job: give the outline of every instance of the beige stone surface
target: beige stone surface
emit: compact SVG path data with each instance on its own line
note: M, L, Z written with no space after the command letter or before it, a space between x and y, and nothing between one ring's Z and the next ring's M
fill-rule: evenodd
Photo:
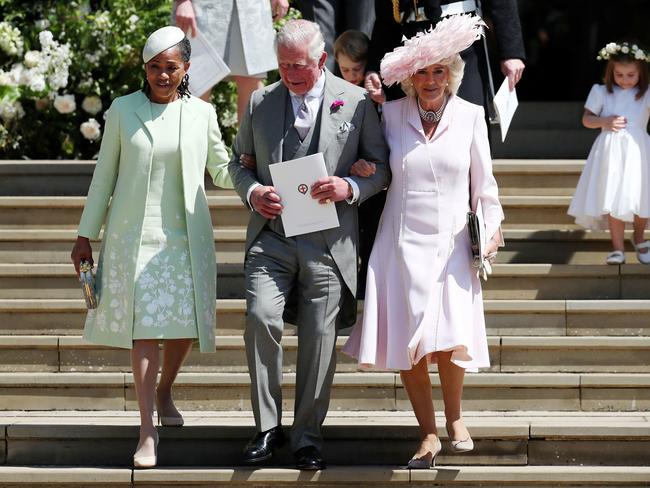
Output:
M50 388L16 387L12 388L4 386L0 386L1 409L9 410L107 410L124 408L124 388L107 386L103 387L91 387L87 386L81 387Z
M534 439L528 442L529 463L536 465L597 465L606 462L608 466L650 466L650 452L647 441L623 440L609 439L584 441L584 440ZM601 454L607 452L606 457Z
M59 352L60 370L63 372L78 372L82 371L93 372L131 372L130 355L130 351L125 349L93 348L84 347L82 348L69 348L62 346Z
M567 334L576 336L580 335L591 336L597 335L608 336L650 336L650 312L642 312L636 313L632 311L629 314L622 311L618 312L610 313L595 311L592 313L574 313L567 311Z
M570 372L645 373L650 372L650 363L647 359L650 355L650 338L636 337L503 337L502 342L501 360L502 364L501 372Z
M58 351L56 348L50 349L21 347L23 348L0 348L0 372L43 372L47 371L51 372L55 372L59 370L59 362Z
M470 410L498 410L502 411L517 410L550 410L563 411L580 409L580 388L547 388L538 386L533 388L512 387L510 388L504 387L482 388L465 386L463 394L463 408ZM397 408L401 410L410 410L412 407L404 389L397 389ZM434 402L442 402L442 397L439 388L433 388Z
M34 483L46 485L57 484L71 484L81 486L88 485L95 486L105 484L119 484L130 485L133 469L105 468L59 467L26 467L0 466L0 483L8 484L16 483L20 486L27 486L27 483Z
M623 480L628 482L645 483L650 482L650 468L642 467L560 466L492 467L471 467L459 469L451 468L442 468L435 470L411 471L411 482L426 481L434 482L439 481L450 483L485 483L498 486L499 483L509 486L518 483L540 485L547 482L550 486L558 486L589 482L593 484L600 483L611 483L618 484Z
M335 466L323 471L313 472L300 471L293 469L272 468L250 469L241 468L237 469L192 469L170 470L162 469L143 471L134 471L134 481L136 486L140 483L163 483L171 478L181 483L234 483L239 482L254 485L262 485L274 483L291 483L298 486L302 483L306 484L345 483L355 483L372 484L384 482L397 483L405 483L409 481L409 471L397 468L385 467L343 467Z
M594 387L581 387L581 408L585 411L650 411L650 389L646 383L645 387L626 387L614 388L602 387L598 388Z
M123 387L124 383L124 375L119 373L99 373L91 375L80 373L42 373L6 373L0 374L0 386L7 387L21 388L26 386L33 387L39 386L52 388L56 386L72 387L77 386L81 387L85 386L89 387L102 386L116 386Z
M574 421L569 423L567 418L564 422L556 420L536 420L530 423L530 438L556 439L589 439L650 440L650 421L633 421L625 420L615 417L611 417L599 420L599 418L585 415L585 420L578 422Z

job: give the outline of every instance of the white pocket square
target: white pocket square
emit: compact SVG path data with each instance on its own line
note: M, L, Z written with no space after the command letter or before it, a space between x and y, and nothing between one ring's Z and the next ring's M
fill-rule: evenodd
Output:
M356 127L353 123L347 121L342 123L338 129L338 133L343 133L355 131Z

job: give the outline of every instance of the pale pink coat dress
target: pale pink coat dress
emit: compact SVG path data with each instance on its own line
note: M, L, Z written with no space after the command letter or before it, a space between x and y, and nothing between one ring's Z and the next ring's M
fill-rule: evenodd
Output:
M481 201L488 239L499 229L503 214L493 173L483 108L453 96L449 101L435 134L430 141L425 137L414 97L409 97L383 104L383 128L390 150L391 183L369 264L363 318L354 328L342 352L357 358L360 365L386 369L407 370L431 352L453 350L452 362L470 371L489 366L489 360L480 281L473 266L466 217L468 211Z

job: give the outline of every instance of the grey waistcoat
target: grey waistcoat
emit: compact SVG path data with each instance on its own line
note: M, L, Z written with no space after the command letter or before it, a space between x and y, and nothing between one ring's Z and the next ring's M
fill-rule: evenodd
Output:
M321 125L322 103L320 105L316 119L305 139L301 142L297 131L294 127L295 118L290 95L286 97L287 101L285 105L284 128L284 132L285 136L283 141L282 160L286 161L302 157L316 153L318 151L320 127ZM284 236L284 229L280 218L268 221L267 227L280 235Z

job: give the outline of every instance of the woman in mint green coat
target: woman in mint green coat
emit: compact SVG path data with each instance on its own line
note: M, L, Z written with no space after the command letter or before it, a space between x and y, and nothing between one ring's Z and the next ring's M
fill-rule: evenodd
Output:
M83 336L92 343L132 349L131 359L141 418L140 439L134 458L135 467L155 467L158 436L153 421L154 402L162 425L182 426L184 420L173 404L171 393L172 384L195 339L199 342L201 353L215 350L216 265L212 224L204 188L204 174L206 167L217 186L232 188L226 167L229 158L221 137L214 108L210 104L189 95L187 74L191 47L183 32L175 27L163 27L150 36L143 51L147 83L143 90L115 99L108 112L103 140L72 255L78 273L80 260L93 260L89 239L97 239L103 223L105 227L96 278L98 308L89 311ZM160 382L156 390L160 340L163 340L164 358Z

